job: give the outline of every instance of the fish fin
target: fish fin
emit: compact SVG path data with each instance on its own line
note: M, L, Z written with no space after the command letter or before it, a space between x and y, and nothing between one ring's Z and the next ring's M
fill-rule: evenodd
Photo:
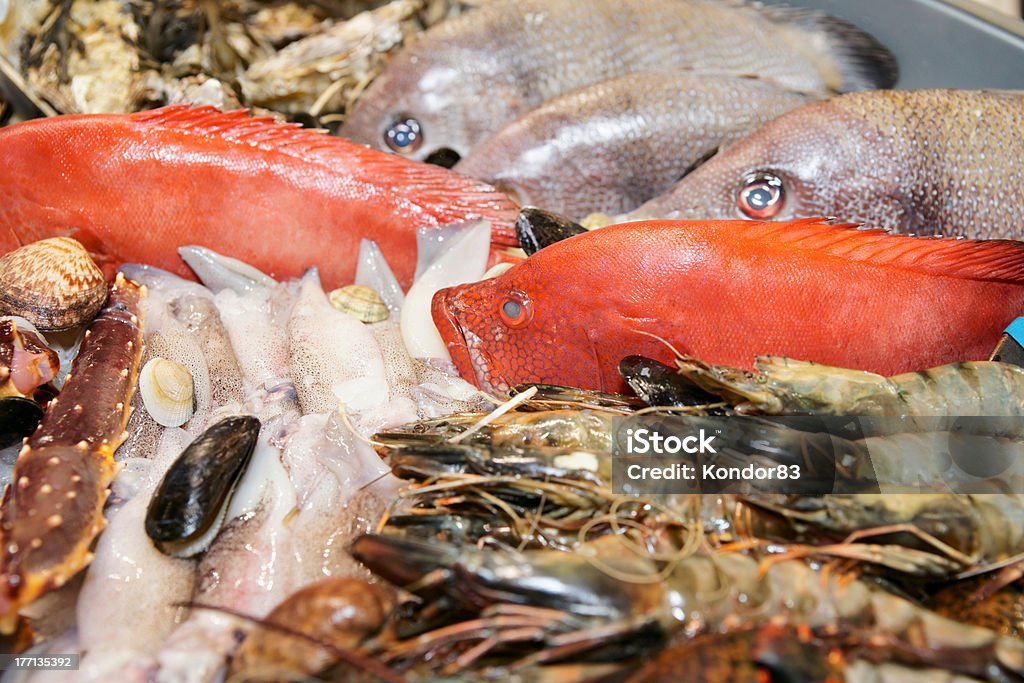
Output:
M875 265L925 272L948 277L1024 284L1024 242L1012 240L976 240L934 237L915 237L889 233L880 229L864 229L855 224L829 224L825 218L807 218L785 223L758 223L763 229L750 234L750 239L765 244L774 244L785 248L816 252Z
M358 157L360 170L367 178L386 177L409 196L427 197L434 208L440 224L482 218L494 222L492 242L505 246L518 246L513 225L518 209L503 193L485 183L434 165L406 159L370 148L320 130L305 129L295 123L283 123L266 116L252 116L244 109L224 112L210 106L193 107L184 103L131 114L130 119L140 124L191 133L288 154L311 164L319 164L331 170L350 165L353 157Z
M760 7L761 13L773 21L791 23L823 38L828 53L834 58L841 77L841 82L835 88L840 92L892 88L900 76L898 64L893 54L874 37L846 20L818 11L781 6Z

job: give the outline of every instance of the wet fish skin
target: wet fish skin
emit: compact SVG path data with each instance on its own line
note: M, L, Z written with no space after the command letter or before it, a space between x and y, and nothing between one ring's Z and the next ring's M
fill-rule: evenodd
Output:
M492 221L494 244L516 245L513 223L518 209L500 191L447 170L371 150L342 139L247 115L244 111L223 113L211 107L172 106L130 115L72 115L32 121L0 129L0 174L4 198L0 205L0 253L54 234L73 234L107 266L132 261L150 264L189 278L190 271L178 257L176 247L192 244L212 247L280 278L296 277L315 264L328 286L350 284L354 276L360 238L370 237L378 243L404 286L410 285L416 264L416 228L483 217Z
M1024 93L946 90L892 91L851 93L826 101L808 104L772 121L747 138L727 148L688 175L669 192L628 213L622 220L746 218L737 205L737 193L749 173L766 172L781 179L785 199L775 221L823 215L904 233L992 238L1024 238Z
M604 391L626 391L617 366L627 356L638 354L670 364L674 356L662 338L679 351L712 363L751 368L756 355L771 354L891 375L959 361L986 359L1006 325L1019 314L1024 303L1024 244L1014 241L919 238L825 224L820 218L784 223L741 221L652 221L616 225L569 238L541 250L496 278L438 291L433 300L433 318L462 376L494 394L524 382L551 383ZM581 274L581 262L592 276Z
M779 87L763 79L669 71L627 75L582 88L542 103L482 142L452 169L502 188L523 205L533 205L578 219L595 212L618 214L637 208L644 202L669 190L687 171L720 148L742 138L770 120L809 101L812 97Z
M359 99L339 133L353 140L387 150L383 134L397 120L411 118L420 123L419 142L405 146L402 153L421 160L441 149L452 149L462 158L489 134L540 103L581 86L632 73L670 69L717 70L739 75L756 74L793 89L804 91L851 90L889 86L896 82L897 68L891 54L874 39L849 24L824 14L778 7L766 8L740 2L705 0L598 0L582 3L571 0L499 0L431 28L418 41L398 54Z

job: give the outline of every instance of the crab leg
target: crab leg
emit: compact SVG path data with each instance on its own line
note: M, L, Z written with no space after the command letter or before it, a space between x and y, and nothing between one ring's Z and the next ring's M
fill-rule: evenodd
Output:
M88 549L105 524L103 509L109 486L118 469L112 455L124 439L130 401L137 380L142 344L142 336L139 304L146 290L118 274L106 305L87 330L61 395L49 403L43 421L19 453L11 483L5 492L0 513L0 628L4 632L14 627L19 609L47 592L58 587L88 565L92 556Z

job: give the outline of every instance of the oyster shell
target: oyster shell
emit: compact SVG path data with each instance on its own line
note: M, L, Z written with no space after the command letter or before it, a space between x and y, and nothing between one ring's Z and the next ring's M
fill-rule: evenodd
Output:
M0 258L0 315L13 315L25 318L43 332L67 330L87 323L97 315L107 297L107 285L100 269L78 241L66 236L41 240L21 247Z

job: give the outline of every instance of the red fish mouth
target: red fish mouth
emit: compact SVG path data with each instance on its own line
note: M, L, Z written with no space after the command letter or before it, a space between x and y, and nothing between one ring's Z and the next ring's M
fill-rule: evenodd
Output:
M483 374L478 375L477 368L474 364L467 341L455 312L453 297L455 292L453 288L445 288L436 292L432 298L431 307L431 314L435 325L444 342L461 377L482 388Z

